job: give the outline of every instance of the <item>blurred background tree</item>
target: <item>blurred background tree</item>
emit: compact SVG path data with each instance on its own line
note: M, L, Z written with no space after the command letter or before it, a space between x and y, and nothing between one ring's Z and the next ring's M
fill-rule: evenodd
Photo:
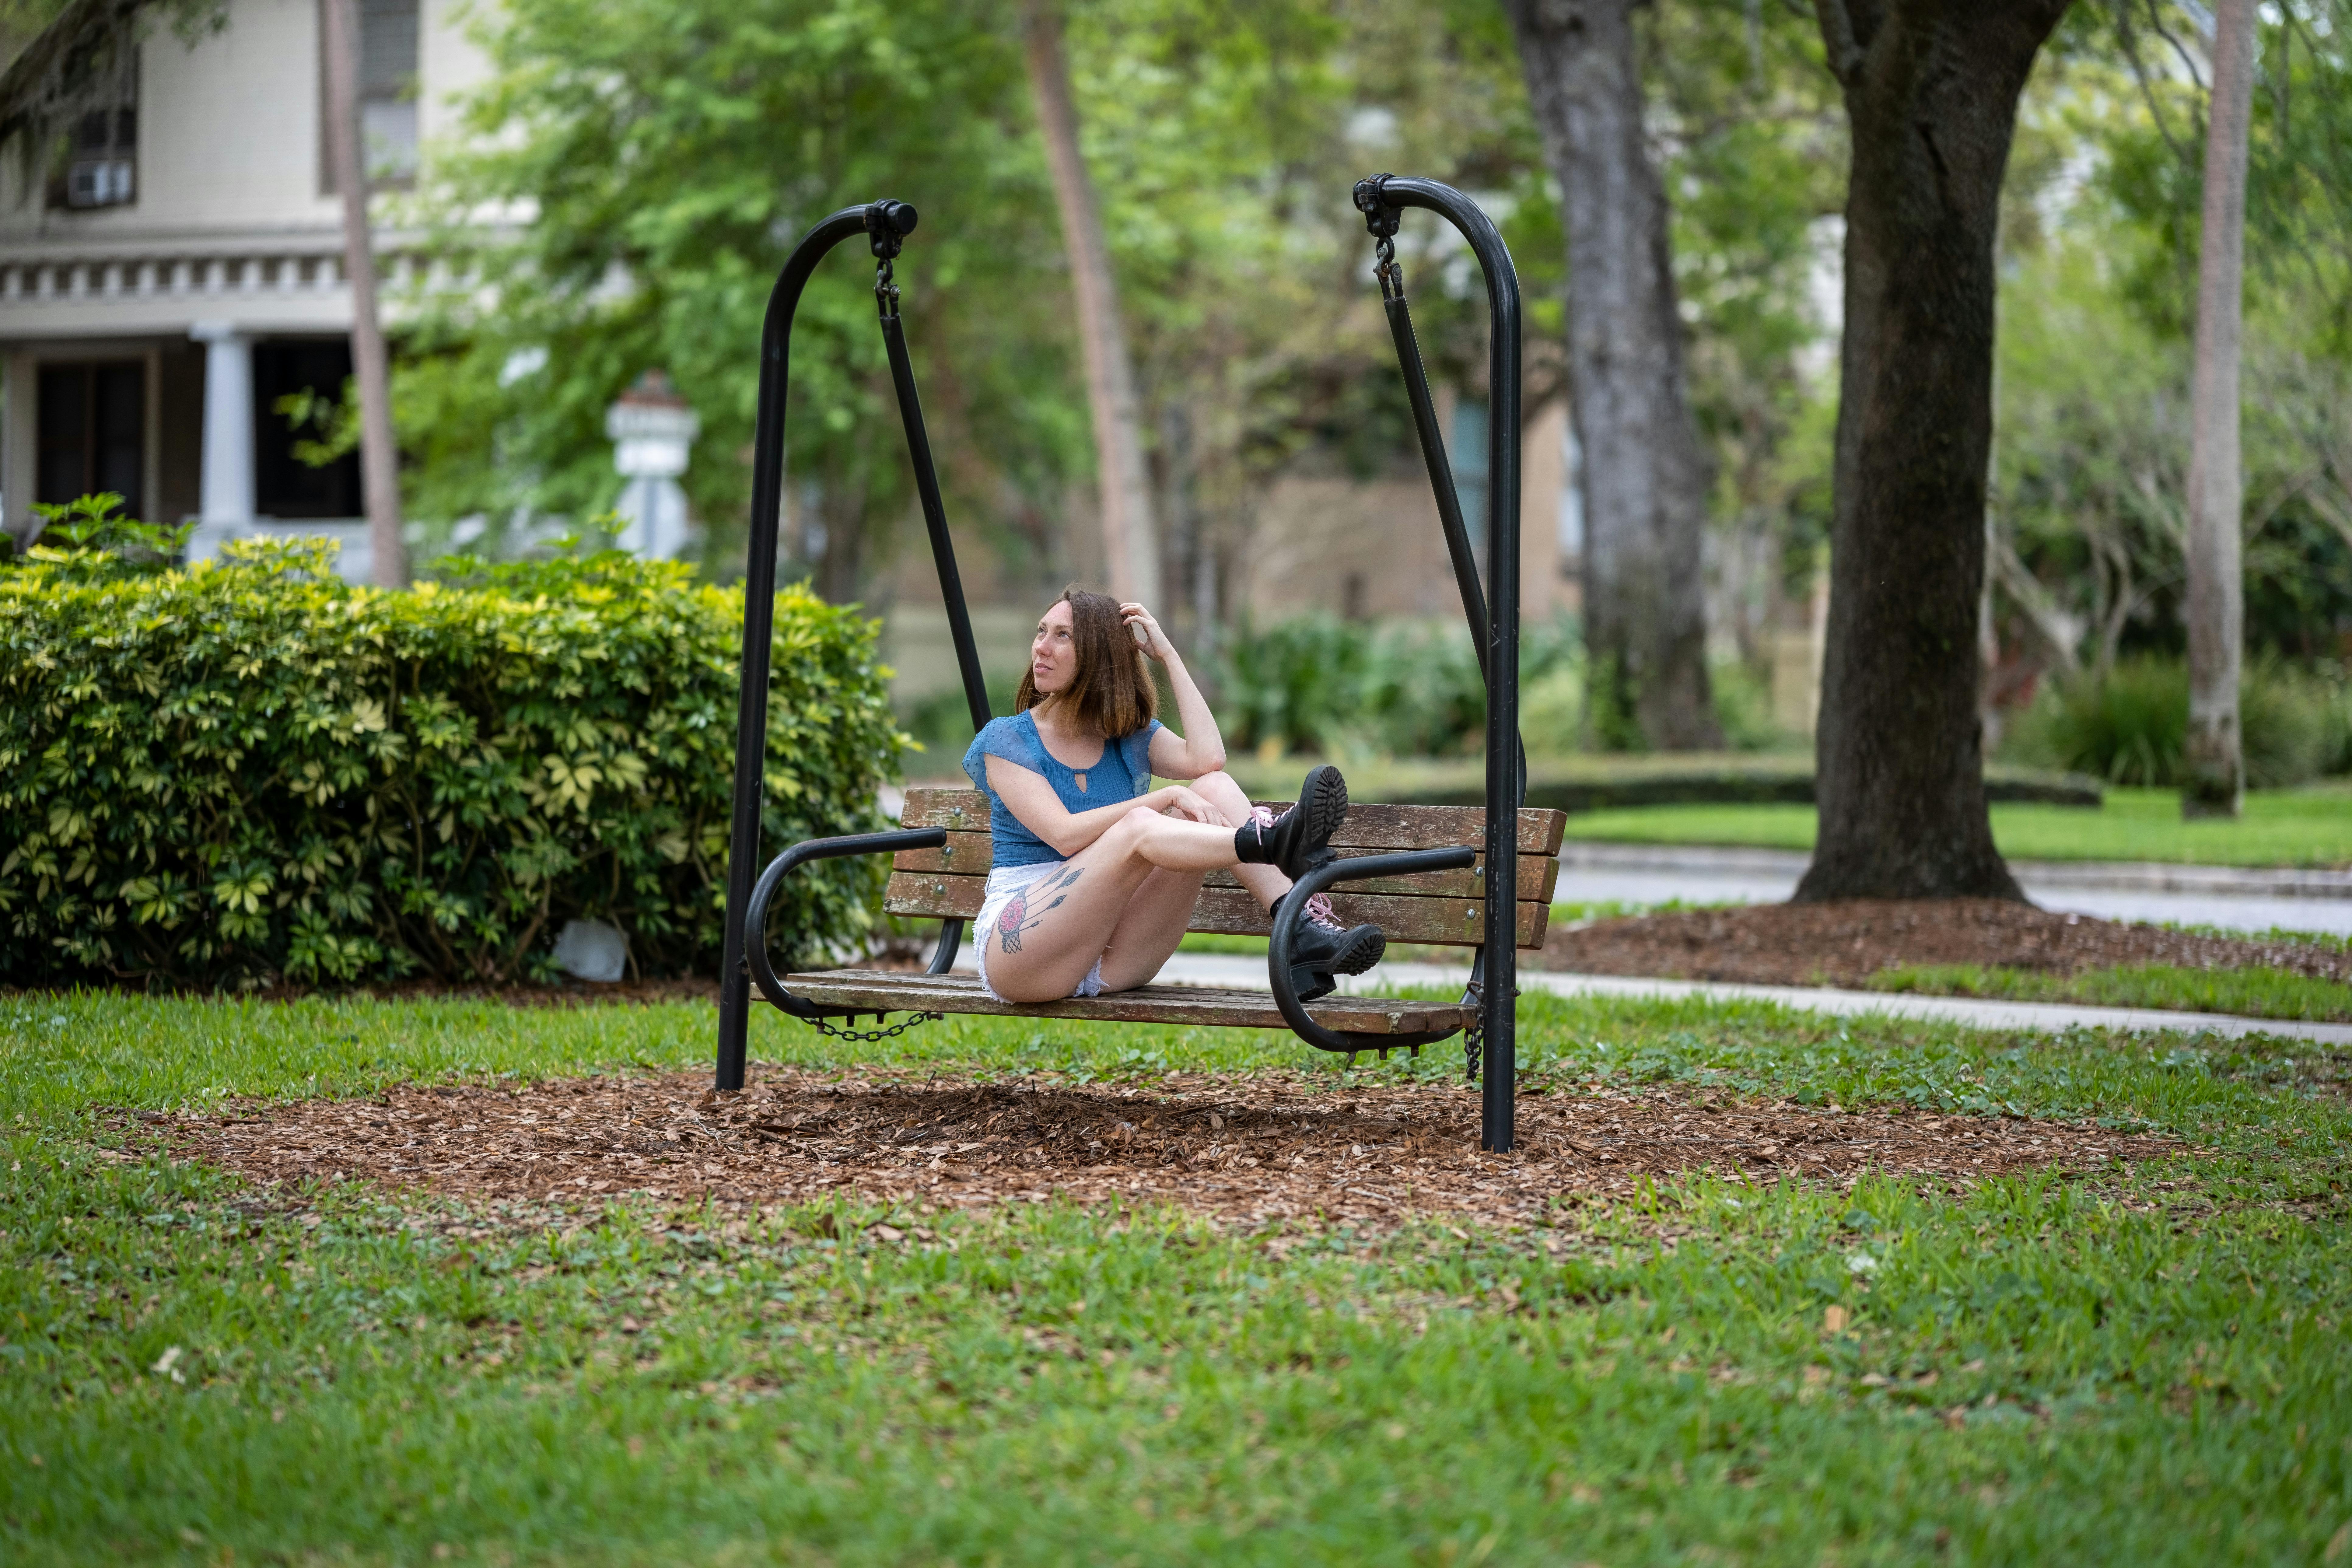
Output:
M2011 756L2168 785L2179 784L2178 730L2156 726L2154 693L2186 693L2184 600L2190 338L2194 321L2208 57L2202 10L2161 0L2108 0L2074 10L2030 87L2006 194L1992 548L2001 658L1993 681ZM2259 13L2248 184L2243 395L2245 675L2241 711L2250 779L2277 784L2342 768L2341 667L2352 625L2352 6L2340 0L2292 0Z
M617 494L604 410L646 367L665 368L704 421L688 487L714 575L740 570L758 322L775 267L803 227L835 205L891 192L919 203L926 220L899 274L937 445L975 590L1017 606L1069 575L1099 573L1094 454L1052 190L1024 68L1018 0L871 9L845 0L550 0L483 15L496 71L472 100L469 140L437 162L415 216L436 226L444 280L404 337L396 401L412 513L484 549L581 525ZM1528 295L1528 407L1557 401L1569 384L1560 194L1538 135L1510 21L1492 0L1111 0L1069 10L1063 46L1131 353L1170 620L1220 669L1271 637L1319 647L1251 608L1283 526L1268 502L1289 474L1413 478L1411 430L1347 187L1381 168L1429 174L1472 191L1502 224ZM2171 0L2105 0L2074 9L2028 82L2001 208L1998 416L1992 474L1990 717L2013 755L2063 762L2046 722L2058 684L2101 681L2127 658L2178 659L2188 330L2197 227L2200 48L2194 11ZM1664 196L1691 410L1712 476L1700 572L1717 714L1744 743L1802 743L1829 515L1847 130L1810 9L1754 0L1678 0L1633 11L1644 132ZM2259 663L2324 677L2352 630L2352 333L2346 0L2292 0L2263 21L2250 177L2246 409L2248 640ZM862 265L842 256L816 281L796 334L786 567L834 599L888 605L913 510ZM1484 398L1483 303L1465 255L1419 213L1402 239L1433 373L1464 408ZM1644 747L1654 738L1580 701L1548 701L1542 746ZM1442 622L1344 634L1364 648L1465 647ZM1426 719L1361 725L1395 743L1447 730L1434 694ZM1303 745L1323 724L1268 721L1276 745ZM1333 625L1360 613L1336 599L1315 609Z

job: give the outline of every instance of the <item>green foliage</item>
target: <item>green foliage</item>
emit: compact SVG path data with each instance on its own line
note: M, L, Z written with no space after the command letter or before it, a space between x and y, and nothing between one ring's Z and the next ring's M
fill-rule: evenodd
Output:
M640 974L712 972L719 944L742 596L693 583L687 568L611 554L453 573L453 581L399 593L352 587L333 576L323 543L233 545L222 563L130 576L92 572L82 559L40 559L0 576L0 968L14 984L107 980L177 984L321 984L410 975L465 983L544 975L552 940L568 919L594 916L620 927ZM778 601L763 824L769 845L876 826L873 794L898 755L868 623L792 589ZM800 954L860 933L876 864L836 860L787 886L776 923Z
M298 461L313 468L324 467L358 449L361 440L361 413L356 376L346 376L339 398L328 396L309 386L281 397L273 404L273 411L284 417L295 437L290 450Z
M1484 745L1485 687L1466 630L1451 619L1352 621L1312 614L1230 634L1218 648L1216 715L1231 749L1246 752L1273 742L1284 751L1362 757L1433 757L1478 751ZM1530 756L1560 756L1587 747L1584 656L1574 621L1565 618L1523 626L1520 656L1521 730ZM1716 702L1731 750L1765 750L1786 740L1770 719L1769 684L1742 667L1723 664L1715 670Z
M1434 755L1475 750L1484 742L1485 689L1472 642L1464 627L1451 621L1349 622L1331 616L1307 616L1277 623L1261 630L1241 626L1220 647L1217 715L1229 747L1247 750L1273 742L1285 750L1337 754ZM1532 688L1580 658L1571 622L1526 626L1520 651L1521 680Z
M2181 660L2147 656L2124 659L2104 675L2092 671L2053 682L2050 692L2022 723L2015 752L2022 759L2094 775L2122 785L2178 788L2188 720L2188 673ZM2343 753L2345 694L2341 684L2309 678L2269 660L2250 667L2241 685L2240 723L2248 782L2255 787L2278 787L2308 782Z
M921 0L884 7L850 0L551 0L481 14L493 74L467 100L467 142L433 163L423 196L443 253L474 269L463 291L429 300L395 392L404 444L413 450L411 510L430 520L526 508L581 518L604 510L618 489L603 421L611 400L648 366L665 369L703 420L698 458L681 481L712 531L715 557L734 557L748 489L761 321L775 273L803 230L832 209L887 195L911 200L923 216L898 277L946 480L963 493L1041 507L1085 459L1085 418L1064 360L1066 283L1050 283L1055 223L1006 6ZM848 244L812 280L793 333L790 465L798 485L812 483L837 559L820 584L845 601L906 504L909 485L875 318L871 258ZM530 224L486 230L478 220L485 204L527 206Z
M124 499L115 492L101 492L62 504L34 503L33 511L45 524L31 549L19 557L13 552L0 553L0 566L39 564L52 574L73 582L93 581L148 574L168 570L184 548L194 524L170 526L151 524L119 514Z
M2295 318L2299 335L2333 358L2352 352L2352 210L2343 200L2352 180L2352 5L2344 0L2281 0L2262 8L2256 22L2257 77L2249 131L2245 226L2250 303L2259 315L2263 299L2294 294L2312 313ZM2202 54L2184 55L2179 46L2207 26L2180 0L2113 1L2113 48L2127 70L2113 85L2118 111L2104 129L2099 185L2143 241L2124 255L2126 285L2152 322L2184 338L2192 330L2201 218L2206 85ZM2194 58L2185 80L2177 62Z
M1710 688L1717 715L1728 750L1739 752L1769 751L1788 743L1790 737L1773 715L1770 677L1739 661L1717 661L1711 670Z
M1994 558L2010 636L2048 668L2104 667L2121 652L2180 649L2189 357L2201 214L2205 98L2204 9L2177 0L2117 0L2077 8L2029 86L2004 197ZM2262 9L2249 156L2242 416L2247 644L2305 662L2336 653L2352 616L2352 211L2342 196L2352 183L2352 7L2344 0L2288 0Z

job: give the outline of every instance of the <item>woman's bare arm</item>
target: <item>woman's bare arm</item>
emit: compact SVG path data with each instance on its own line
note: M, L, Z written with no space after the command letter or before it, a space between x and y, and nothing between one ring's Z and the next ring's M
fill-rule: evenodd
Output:
M986 757L988 784L1021 824L1066 858L1090 846L1128 812L1139 806L1197 821L1226 826L1223 814L1186 786L1171 785L1079 813L1069 812L1045 777L997 755ZM1105 769L1100 776L1116 777L1121 770Z
M1145 651L1166 668L1183 733L1181 737L1165 727L1153 737L1150 750L1151 771L1161 776L1190 780L1223 769L1227 759L1222 737L1210 708L1174 647L1150 612L1139 603L1126 603L1121 605L1128 626L1142 627L1147 635Z

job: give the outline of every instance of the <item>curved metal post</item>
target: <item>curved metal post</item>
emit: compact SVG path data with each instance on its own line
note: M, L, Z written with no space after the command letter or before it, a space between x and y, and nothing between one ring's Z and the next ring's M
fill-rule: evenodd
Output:
M1318 1023L1307 1010L1292 983L1291 948L1296 930L1304 920L1307 902L1337 882L1467 868L1476 861L1476 852L1466 846L1328 861L1302 878L1283 899L1269 941L1269 982L1279 1012L1300 1038L1324 1050L1349 1052L1424 1045L1447 1038L1454 1031L1388 1036L1340 1033Z
M787 874L808 861L944 846L945 829L929 828L843 836L800 841L777 857L765 869L751 891L746 910L747 964L750 977L768 1002L795 1016L812 1020L824 1016L821 1010L787 991L773 970L761 937L767 905Z
M745 923L759 852L775 577L784 471L783 433L792 321L809 278L824 257L842 241L859 234L904 236L916 226L917 213L907 204L885 200L840 209L816 223L798 243L777 278L766 310L761 337L737 737L721 966L716 1087L731 1090L743 1086L750 997Z
M1517 811L1525 785L1517 752L1519 573L1519 491L1521 304L1515 266L1496 225L1474 201L1452 186L1426 179L1384 174L1359 183L1354 200L1375 234L1394 231L1389 212L1409 206L1437 212L1462 234L1480 263L1490 306L1489 500L1487 525L1487 604L1481 663L1487 676L1486 731L1485 934L1474 984L1478 989L1484 1037L1482 1148L1507 1152L1515 1139L1516 865Z

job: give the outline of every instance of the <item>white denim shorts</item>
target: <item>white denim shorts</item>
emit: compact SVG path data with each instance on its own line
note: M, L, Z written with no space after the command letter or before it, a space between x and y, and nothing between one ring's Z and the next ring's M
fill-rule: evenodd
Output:
M1010 1002L989 983L987 965L992 950L998 950L1009 934L1017 952L1022 931L1034 923L1038 915L1029 908L1031 889L1066 870L1067 862L1055 861L992 870L985 885L982 904L974 924L975 956L983 990L992 999ZM1095 996L1104 990L1099 955L1070 995Z

